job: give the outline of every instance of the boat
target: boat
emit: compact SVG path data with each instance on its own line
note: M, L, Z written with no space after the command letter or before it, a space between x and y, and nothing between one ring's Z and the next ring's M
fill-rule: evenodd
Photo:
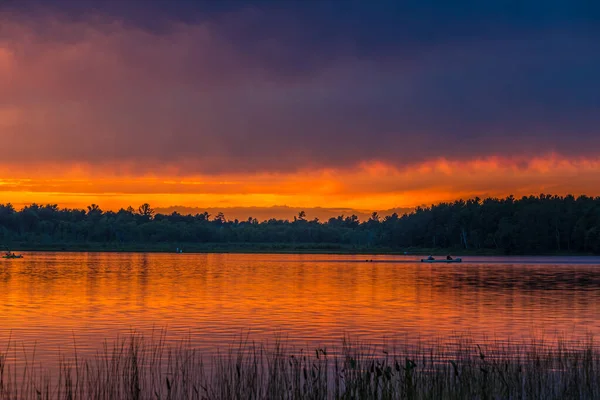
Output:
M428 259L421 259L421 262L428 263L461 263L463 259L459 258L454 258L454 259L447 260L449 259L432 259L434 260Z
M7 259L14 259L23 258L23 256L19 254L20 255L14 254L6 254L2 255L2 258Z

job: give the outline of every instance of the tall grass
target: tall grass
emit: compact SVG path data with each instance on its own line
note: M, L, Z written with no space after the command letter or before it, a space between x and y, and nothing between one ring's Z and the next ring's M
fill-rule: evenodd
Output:
M600 351L591 340L581 344L564 342L519 344L494 342L481 346L468 337L451 344L445 343L388 351L362 343L354 343L344 340L337 349L318 348L310 352L288 348L285 341L278 340L272 345L258 344L243 340L236 346L230 346L204 362L201 354L184 343L177 346L166 346L163 335L146 339L140 335L133 334L109 344L106 340L101 350L94 356L83 359L75 352L68 357L59 355L54 369L35 362L35 350L20 349L13 343L7 344L0 353L0 399L330 399L600 399Z

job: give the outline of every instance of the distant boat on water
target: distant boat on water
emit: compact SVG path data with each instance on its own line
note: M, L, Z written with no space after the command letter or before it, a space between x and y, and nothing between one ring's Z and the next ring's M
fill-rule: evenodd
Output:
M19 254L11 253L8 252L3 255L2 254L2 258L7 259L12 259L23 258L23 256Z
M421 259L421 262L426 263L461 263L463 259L459 258L455 258L453 259Z

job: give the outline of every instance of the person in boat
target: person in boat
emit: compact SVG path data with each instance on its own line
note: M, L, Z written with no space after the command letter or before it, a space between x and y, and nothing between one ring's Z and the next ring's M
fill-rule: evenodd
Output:
M446 260L453 260L453 258L449 255L447 255Z
M434 257L431 255L429 255L427 259L427 260L431 260L429 261L434 260Z

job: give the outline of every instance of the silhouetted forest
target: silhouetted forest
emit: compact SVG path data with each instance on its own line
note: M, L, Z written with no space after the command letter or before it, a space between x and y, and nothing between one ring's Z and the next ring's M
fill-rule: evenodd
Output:
M275 248L279 245L302 248L337 249L386 249L390 251L401 251L408 248L446 249L476 251L491 251L509 254L532 254L559 252L600 253L600 197L541 195L516 199L512 197L462 200L418 208L409 214L380 217L375 212L368 221L359 221L356 216L340 216L324 221L309 218L303 211L291 221L273 219L261 222L252 218L243 221L229 220L222 213L212 216L205 212L197 215L157 214L147 203L136 209L130 207L117 212L101 210L96 204L85 209L61 209L56 205L30 205L17 212L11 204L0 205L0 242L7 247L41 248L62 246L66 250L77 244L95 245L102 244L104 248L123 249L142 244L146 246L168 244L185 248L185 244L267 244Z

